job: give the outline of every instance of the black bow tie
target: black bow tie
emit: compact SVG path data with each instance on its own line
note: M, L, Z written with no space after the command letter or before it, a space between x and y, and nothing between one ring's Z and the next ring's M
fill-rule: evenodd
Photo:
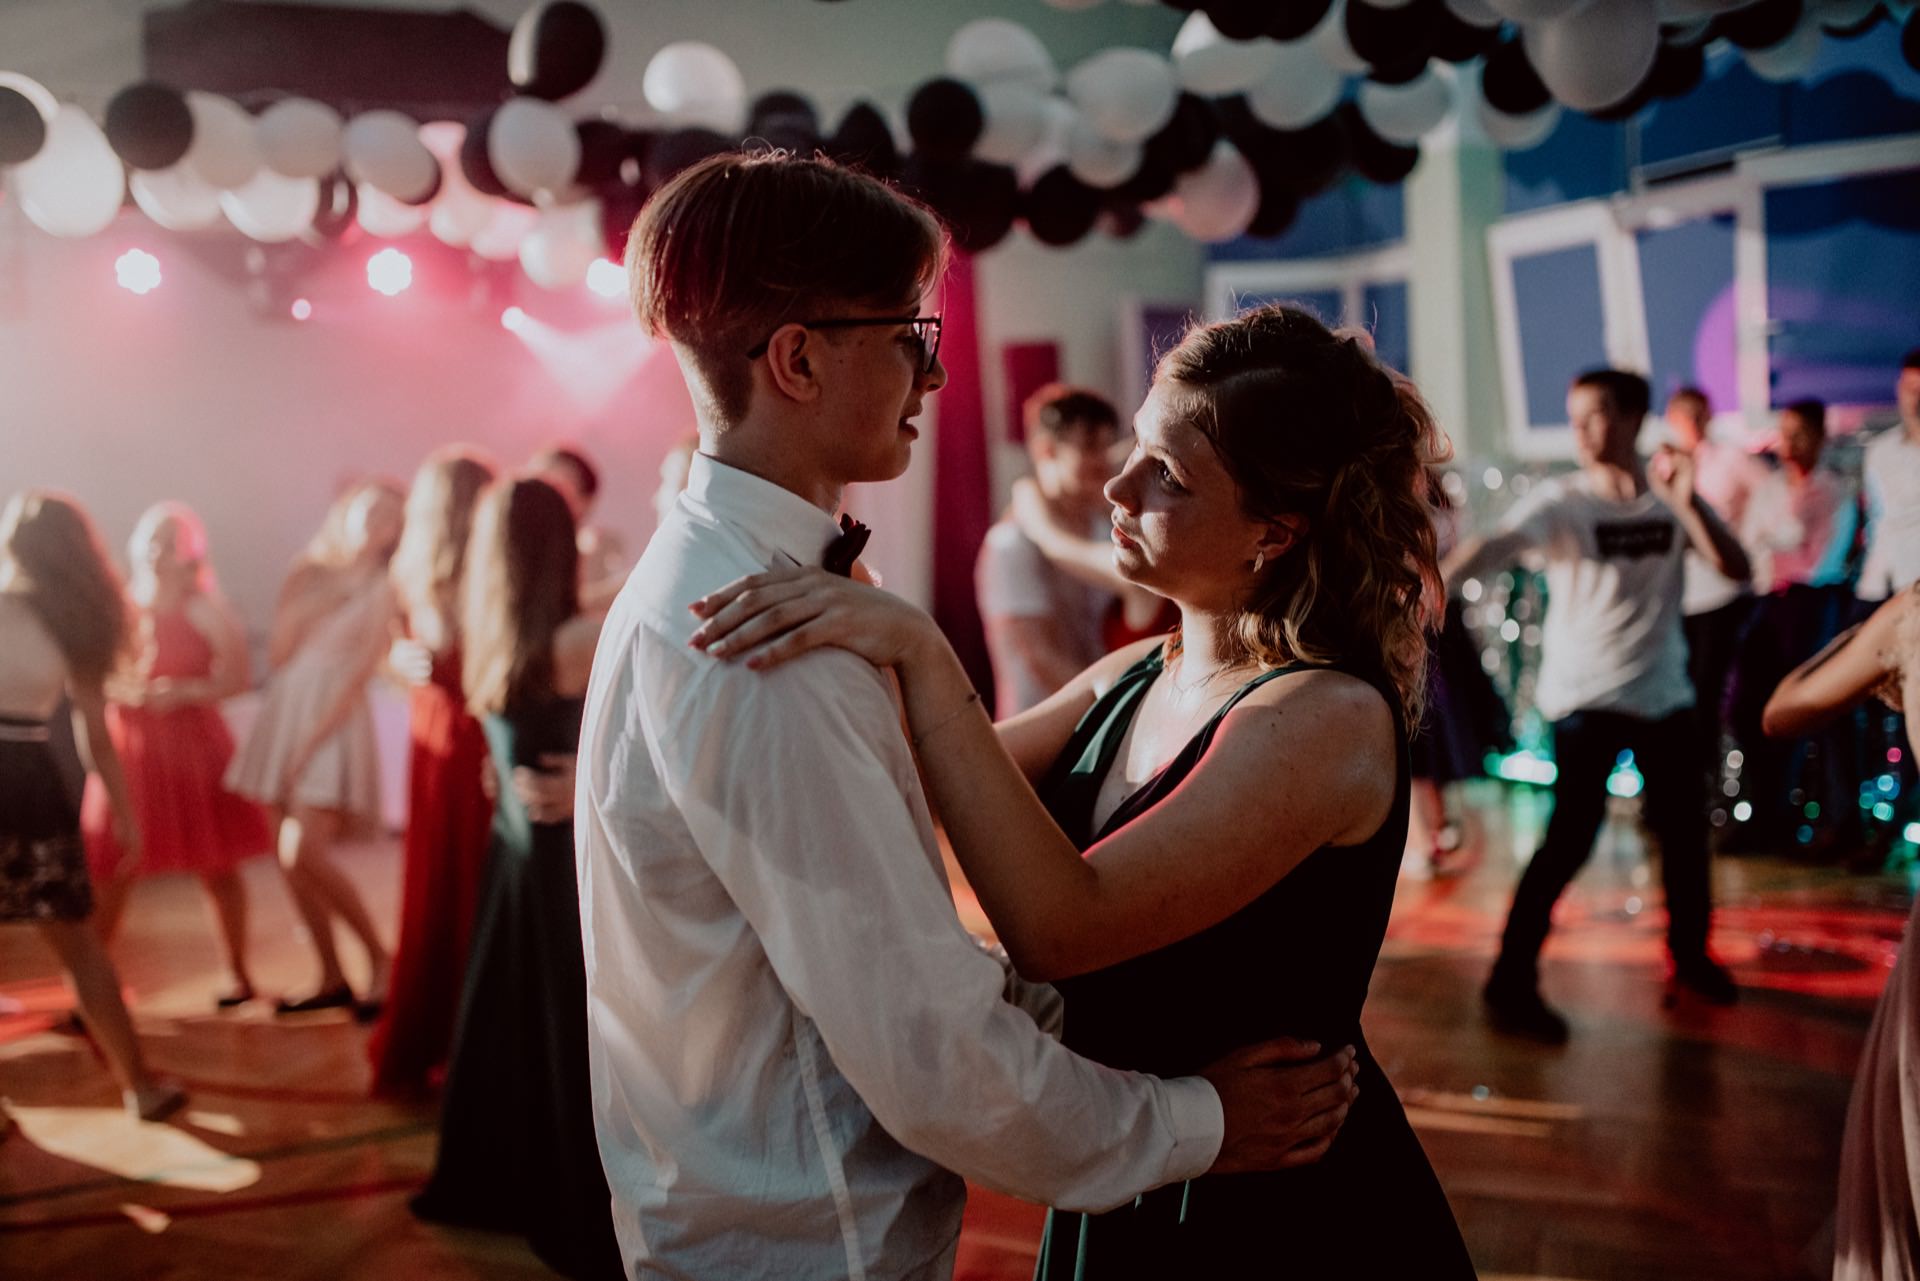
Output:
M844 514L840 518L841 533L828 544L824 554L823 568L832 573L842 576L850 576L854 564L864 549L870 537L871 531L867 526Z

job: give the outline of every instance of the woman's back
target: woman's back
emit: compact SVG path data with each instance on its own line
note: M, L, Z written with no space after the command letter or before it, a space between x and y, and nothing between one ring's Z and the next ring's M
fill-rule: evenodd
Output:
M24 720L45 720L52 716L58 706L68 678L67 662L56 640L24 598L17 593L0 591L0 716Z

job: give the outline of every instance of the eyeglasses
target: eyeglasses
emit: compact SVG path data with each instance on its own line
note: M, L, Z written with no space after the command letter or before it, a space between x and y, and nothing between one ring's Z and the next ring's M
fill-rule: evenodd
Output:
M918 372L923 377L931 374L937 362L941 341L943 316L939 315L926 316L854 317L829 318L798 323L809 329L826 329L905 325L911 326L911 337L919 349ZM770 336L745 354L750 359L757 359L768 351L771 340Z

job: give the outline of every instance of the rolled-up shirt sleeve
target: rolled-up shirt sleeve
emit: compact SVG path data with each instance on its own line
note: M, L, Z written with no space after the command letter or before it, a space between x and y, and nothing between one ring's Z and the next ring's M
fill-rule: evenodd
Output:
M959 923L925 823L913 764L894 705L877 670L850 653L824 650L763 673L704 660L670 694L662 723L682 728L659 742L667 783L703 856L755 934L775 975L875 1118L900 1144L983 1185L1068 1209L1097 1210L1119 1205L1152 1187L1200 1175L1216 1158L1224 1129L1218 1096L1201 1078L1163 1080L1104 1067L1069 1052L1003 997L1007 975Z

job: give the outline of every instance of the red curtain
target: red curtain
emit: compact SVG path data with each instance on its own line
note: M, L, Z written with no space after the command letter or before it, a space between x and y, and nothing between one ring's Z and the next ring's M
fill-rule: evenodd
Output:
M976 686L991 707L993 681L974 589L974 564L991 520L991 475L986 428L975 270L971 256L956 253L944 285L942 358L949 379L938 396L934 481L933 548L933 612Z

